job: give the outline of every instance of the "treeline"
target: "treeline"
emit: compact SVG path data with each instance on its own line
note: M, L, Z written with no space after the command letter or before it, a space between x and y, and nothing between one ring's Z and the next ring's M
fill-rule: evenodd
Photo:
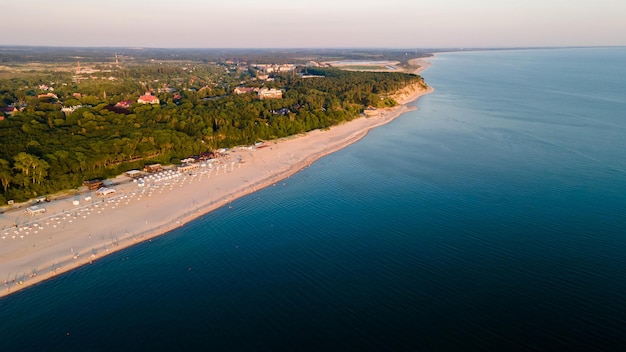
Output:
M59 103L40 101L35 109L31 106L0 121L0 203L6 204L7 200L21 201L38 196L77 187L86 179L111 177L132 168L140 168L150 162L173 163L182 158L223 147L251 144L260 140L270 140L317 129L322 129L358 117L367 106L382 107L397 104L389 95L406 85L424 82L417 74L350 72L333 69L309 69L309 74L324 76L319 78L304 78L294 74L279 75L265 87L274 87L284 90L283 99L260 100L256 93L215 97L193 90L180 90L177 101L163 93L160 105L133 104L127 111L113 108L109 90L123 96L124 87L108 88L109 98L90 96L90 106L84 106L66 115L60 111ZM69 95L72 89L58 89L59 99L82 101ZM138 86L131 84L127 88L136 92Z
M133 62L145 64L155 60L184 60L204 62L239 61L246 61L250 63L296 63L303 64L310 60L324 61L343 60L380 60L399 61L403 63L412 58L428 56L433 50L426 51L411 49L196 49L130 48L95 48L0 46L0 63L57 63L76 62L76 57L80 57L81 62L90 63L114 62L114 58L117 53L122 62L127 63Z

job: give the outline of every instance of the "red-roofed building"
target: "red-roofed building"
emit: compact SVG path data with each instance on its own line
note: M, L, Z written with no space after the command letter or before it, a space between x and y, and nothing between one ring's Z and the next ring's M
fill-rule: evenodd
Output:
M4 113L2 114L0 114L0 120L2 120L4 119L4 115L3 114L9 115L9 116L14 114L18 109L12 106L5 108L0 108L0 112Z
M52 93L47 93L45 94L41 94L37 95L37 98L40 99L48 98L49 99L57 99L58 101L58 96L56 94Z
M134 101L130 101L126 100L128 101L121 101L115 104L115 107L129 109L131 105L133 102Z
M141 104L159 104L160 102L158 98L157 97L152 95L151 92L146 92L145 95L140 96L137 102Z

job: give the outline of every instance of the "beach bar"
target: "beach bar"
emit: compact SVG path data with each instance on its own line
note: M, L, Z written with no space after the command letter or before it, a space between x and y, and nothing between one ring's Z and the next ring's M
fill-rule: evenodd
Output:
M182 173L186 172L190 172L194 170L196 170L200 168L200 165L198 164L183 164L177 168L178 171Z

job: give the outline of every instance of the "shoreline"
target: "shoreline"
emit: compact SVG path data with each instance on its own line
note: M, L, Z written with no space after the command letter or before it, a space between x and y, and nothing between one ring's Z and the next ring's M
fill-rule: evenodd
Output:
M164 234L235 200L286 179L321 158L344 148L360 140L372 129L390 122L404 113L417 108L406 105L435 90L429 87L423 91L409 85L396 97L399 105L392 108L378 109L374 115L354 119L324 131L316 130L274 141L267 142L268 146L260 149L233 148L230 152L230 160L222 160L213 168L202 168L188 174L172 172L161 179L149 179L143 188L132 182L116 186L117 194L112 197L102 198L98 197L66 199L46 203L47 213L28 217L23 211L7 214L0 214L0 283L0 298L11 294L82 266L92 263L102 257ZM420 64L419 73L430 66Z
M435 57L434 53L432 56L426 57L421 57L409 60L409 64L418 66L418 68L411 73L418 74L418 75L425 71L432 66L432 64L429 60Z

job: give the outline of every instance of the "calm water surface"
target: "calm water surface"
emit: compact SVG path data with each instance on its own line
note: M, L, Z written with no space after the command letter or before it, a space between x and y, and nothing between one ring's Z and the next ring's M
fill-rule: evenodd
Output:
M419 108L374 131L358 143L325 158L287 180L239 200L165 236L112 255L86 267L0 300L0 351L73 350L205 350L250 351L309 350L413 351L446 350L623 350L626 345L626 85L626 48L455 53L439 55L424 76L437 91L419 100Z

